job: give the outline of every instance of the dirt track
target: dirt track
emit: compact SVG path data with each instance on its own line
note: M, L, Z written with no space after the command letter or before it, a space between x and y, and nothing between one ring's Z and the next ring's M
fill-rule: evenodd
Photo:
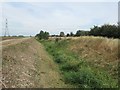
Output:
M34 39L30 38L26 38L24 39L10 40L6 40L2 42L3 44L2 67L2 72L3 76L2 79L3 83L3 87L10 88L55 88L60 88L67 87L64 83L61 78L61 75L57 72L59 72L58 67L54 62L52 59L45 50L43 46L38 42Z
M20 39L10 39L1 41L0 44L2 44L2 47L4 47L16 44L29 39L31 38L22 38Z

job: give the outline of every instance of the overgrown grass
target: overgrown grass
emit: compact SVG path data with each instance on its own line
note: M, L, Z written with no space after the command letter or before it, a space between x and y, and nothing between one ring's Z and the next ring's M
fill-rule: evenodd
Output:
M77 87L86 88L117 88L118 86L117 81L113 79L113 77L109 75L106 71L98 68L92 67L87 61L80 58L80 56L78 56L74 53L69 50L68 45L70 44L70 40L59 40L59 42L56 42L52 40L43 40L39 42L43 43L46 49L49 53L50 54L52 55L54 60L59 66L61 73L62 71L64 81L66 82L64 83L68 83L73 85Z

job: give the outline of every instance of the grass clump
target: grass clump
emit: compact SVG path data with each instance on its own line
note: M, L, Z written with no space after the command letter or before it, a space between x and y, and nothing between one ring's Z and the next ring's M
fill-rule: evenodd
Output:
M109 76L109 75L102 73L101 72L97 73L92 69L90 68L84 68L86 67L82 68L77 72L71 71L73 72L65 72L64 74L64 78L65 82L70 83L74 85L77 85L78 87L85 88L116 88L117 86L114 82Z
M66 72L73 71L77 72L80 68L78 67L80 67L80 63L78 62L73 61L69 61L67 62L62 65L61 66L60 68L61 70Z
M78 72L73 72L65 73L64 76L65 81L72 84L77 85L79 87L86 88L84 87L91 88L89 87L94 88L101 88L102 85L101 80L96 80L98 79L94 77L93 73L89 72L87 72L88 70L89 69L83 70L82 69Z
M61 64L67 61L65 59L62 55L56 56L55 54L55 58L54 61L59 64Z

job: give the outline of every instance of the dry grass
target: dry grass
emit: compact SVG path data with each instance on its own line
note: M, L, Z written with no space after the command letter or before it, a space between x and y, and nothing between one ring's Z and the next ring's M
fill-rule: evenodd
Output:
M79 87L117 87L118 82L118 66L117 68L118 60L118 40L116 39L111 39L100 37L94 37L85 36L81 37L62 37L61 39L51 38L51 40L40 41L45 45L47 51L54 57L54 60L60 67L61 72L63 73L64 79L66 83L70 83L73 85L78 84ZM93 83L94 81L95 83L95 84ZM57 42L55 41L58 40ZM86 86L83 85L85 84Z
M100 37L87 36L84 36L80 37L75 37L71 38L71 44L69 45L69 49L73 52L77 54L82 58L86 60L92 64L90 65L96 66L94 67L99 67L108 71L111 75L116 76L117 76L118 70L117 72L118 64L118 43L120 40L116 39L111 39Z
M19 37L0 37L2 41L3 40L13 39L17 39Z

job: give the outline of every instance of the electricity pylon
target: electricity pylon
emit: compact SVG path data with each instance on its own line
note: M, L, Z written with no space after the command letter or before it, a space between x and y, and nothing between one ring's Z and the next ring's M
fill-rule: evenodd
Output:
M5 25L5 32L4 34L5 38L7 36L11 36L9 35L8 24L8 20L6 18Z

